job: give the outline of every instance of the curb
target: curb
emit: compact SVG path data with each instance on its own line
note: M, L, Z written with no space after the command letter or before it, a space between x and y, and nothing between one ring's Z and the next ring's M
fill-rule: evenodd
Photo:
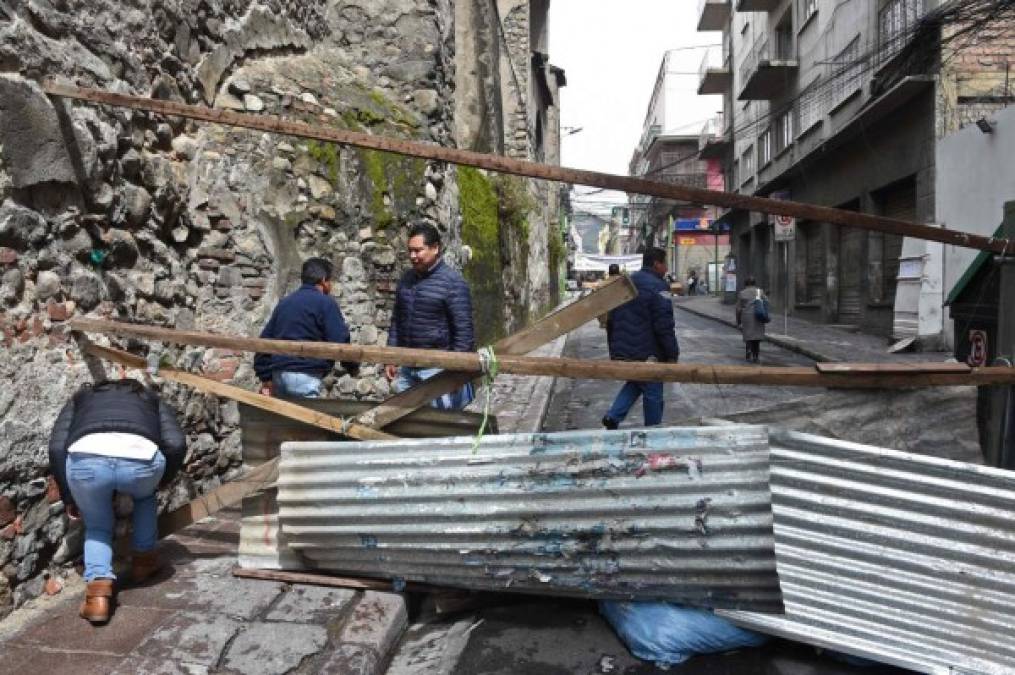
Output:
M550 403L557 379L554 375L547 378L548 382L545 387L541 386L537 386L538 394L541 397L538 403L538 413L536 416L536 422L534 426L533 433L538 433L542 431L548 411ZM567 333L557 338L554 343L554 347L548 355L557 359L562 355L567 338Z
M838 362L839 359L811 349L790 338L777 335L765 335L765 341L807 357L819 362ZM675 307L686 312L727 325L735 329L738 328L735 321L721 318L702 310L675 303Z

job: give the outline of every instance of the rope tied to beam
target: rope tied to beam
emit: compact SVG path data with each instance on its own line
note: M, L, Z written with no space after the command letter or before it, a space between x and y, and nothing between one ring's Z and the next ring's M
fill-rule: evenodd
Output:
M489 417L493 391L493 384L499 370L499 362L492 346L485 346L478 350L479 359L483 381L483 392L485 399L481 424L472 446L472 453L475 454L485 433Z

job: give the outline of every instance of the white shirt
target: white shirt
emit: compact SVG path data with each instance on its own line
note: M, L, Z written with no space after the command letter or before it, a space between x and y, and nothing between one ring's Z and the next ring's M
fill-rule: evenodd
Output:
M68 448L68 453L75 453L149 461L153 458L158 450L157 445L150 440L135 434L115 432L89 434L79 439Z

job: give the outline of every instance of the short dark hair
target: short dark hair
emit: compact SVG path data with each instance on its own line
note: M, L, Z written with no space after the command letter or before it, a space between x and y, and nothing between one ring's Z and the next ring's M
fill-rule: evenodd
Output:
M650 267L657 262L666 262L666 253L663 249L655 247L648 247L643 254L643 267Z
M416 236L423 236L426 246L439 246L441 243L440 233L434 225L426 222L416 222L410 227L409 234L410 239Z
M611 263L608 268L608 276L615 276L620 274L620 266L616 263Z
M301 280L302 284L317 285L327 280L331 280L333 276L333 266L331 262L326 259L319 257L314 257L306 260L303 264L301 272Z
M755 286L756 284L756 280L754 276L747 276L745 280L745 285L748 286Z

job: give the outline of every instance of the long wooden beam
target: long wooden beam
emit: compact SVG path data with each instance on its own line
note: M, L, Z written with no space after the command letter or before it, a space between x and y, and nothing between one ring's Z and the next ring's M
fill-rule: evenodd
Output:
M228 398L309 424L335 433L362 440L393 440L399 437L349 421L345 420L280 399L266 396L173 368L159 368L159 375L165 379L189 386L199 391ZM145 359L121 350L90 344L85 347L85 353L133 368L142 369L146 367Z
M637 178L550 165L415 141L379 136L332 127L315 126L270 115L256 115L60 84L49 81L42 88L49 95L244 128L353 146L469 166L505 173L572 184L578 184L690 202L785 216L893 234L963 247L990 251L1003 255L1015 253L1015 247L1009 240L944 229L886 217L808 204L691 187Z
M895 372L822 373L813 368L797 367L771 367L584 360L578 359L505 355L498 358L500 372L506 374L604 380L658 381L703 384L733 384L835 388L904 388L944 386L1015 384L1015 368L1003 367L972 368L968 373L940 372L938 364L929 364L926 369L902 374ZM481 369L478 354L429 350L235 337L95 319L73 319L70 326L75 330L111 335L140 337L163 342L224 348L232 350L301 355L334 360L394 364L473 372ZM249 396L264 398L243 390L238 390Z
M523 330L499 341L494 346L495 354L524 354L574 330L594 318L636 297L636 289L627 277L619 276L611 279L588 295L550 314ZM445 371L403 392L391 397L358 417L357 422L375 428L382 428L446 393L452 392L476 378L479 373Z

